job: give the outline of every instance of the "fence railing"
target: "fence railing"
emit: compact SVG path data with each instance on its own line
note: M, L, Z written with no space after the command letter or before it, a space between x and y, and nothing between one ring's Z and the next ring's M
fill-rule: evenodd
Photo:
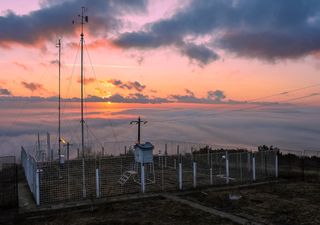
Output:
M186 151L181 153L179 148L175 153L168 154L168 146L163 146L165 150L153 156L153 163L146 163L142 164L135 162L134 157L129 151L126 155L116 156L106 156L101 153L91 157L70 159L63 162L56 161L38 162L22 148L21 155L21 160L29 186L37 205L56 203L71 201L79 201L85 199L92 199L143 192L153 192L186 190L194 188L228 184L253 182L259 180L273 178L278 176L278 160L277 151L264 151L254 152L242 151L208 150L204 152L196 151Z

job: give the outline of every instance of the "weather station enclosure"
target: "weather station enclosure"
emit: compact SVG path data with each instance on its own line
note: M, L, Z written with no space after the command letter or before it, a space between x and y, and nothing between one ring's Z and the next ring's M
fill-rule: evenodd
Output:
M149 142L144 143L146 144L136 144L134 147L135 162L140 163L152 163L153 161L153 152L154 146Z

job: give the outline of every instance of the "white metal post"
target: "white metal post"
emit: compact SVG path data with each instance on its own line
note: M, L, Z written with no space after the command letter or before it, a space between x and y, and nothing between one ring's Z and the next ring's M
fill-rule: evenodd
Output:
M40 206L40 179L39 175L40 171L38 168L36 171L36 205L39 206Z
M182 172L182 164L180 161L179 166L179 190L182 190L183 186L182 181L183 183Z
M96 197L99 198L100 198L100 172L98 168L96 170Z
M213 171L211 167L210 170L210 185L213 185Z
M193 187L196 188L197 184L197 163L195 162L193 162Z
M279 176L278 171L278 153L276 153L275 160L275 174L276 178L278 178L278 174Z
M144 165L145 164L141 163L141 189L142 193L145 193L145 176Z
M226 169L226 183L229 184L229 162L228 153L227 151L225 156L226 164L225 162Z
M252 162L252 170L253 174L252 172L253 177L253 181L257 180L256 179L256 167L255 156L253 153Z

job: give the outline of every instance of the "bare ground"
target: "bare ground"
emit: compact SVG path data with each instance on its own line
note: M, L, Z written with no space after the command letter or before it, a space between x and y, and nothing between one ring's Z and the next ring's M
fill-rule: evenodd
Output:
M229 191L201 191L186 195L185 198L216 209L227 212L250 219L267 224L288 225L316 225L320 224L320 216L319 212L320 204L320 183L294 182L287 182L285 183L277 183L266 185ZM239 200L229 200L229 193L233 196L242 196Z
M193 208L162 198L158 197L157 198L141 199L139 200L122 202L105 204L79 211L57 212L53 214L33 215L22 217L17 221L15 221L15 224L45 225L62 225L66 224L71 225L100 225L104 224L121 225L185 225L192 224L205 225L209 224L230 225L235 224L231 222Z

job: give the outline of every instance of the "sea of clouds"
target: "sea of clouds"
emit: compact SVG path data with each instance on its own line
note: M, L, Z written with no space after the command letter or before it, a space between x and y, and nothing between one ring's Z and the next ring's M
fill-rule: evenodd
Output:
M137 134L135 126L129 124L131 120L136 120L138 116L149 122L142 127L142 141L155 140L164 140L183 141L197 143L207 143L219 146L245 147L253 149L262 144L276 146L282 149L303 150L309 150L316 151L320 150L319 145L320 124L319 115L320 111L319 107L289 105L274 105L259 107L236 106L232 108L217 106L178 104L164 104L160 105L148 104L123 105L116 110L112 110L112 105L102 104L92 104L88 103L85 110L86 122L85 130L86 142L97 143L103 146L105 142L135 142ZM58 142L57 134L58 128L56 103L50 102L9 102L1 101L0 105L1 109L0 114L1 125L0 130L0 155L20 155L21 145L29 149L35 147L38 132L41 140L45 141L47 131L51 134L51 142L53 146ZM75 145L80 143L79 103L71 103L64 106L62 112L62 136Z

